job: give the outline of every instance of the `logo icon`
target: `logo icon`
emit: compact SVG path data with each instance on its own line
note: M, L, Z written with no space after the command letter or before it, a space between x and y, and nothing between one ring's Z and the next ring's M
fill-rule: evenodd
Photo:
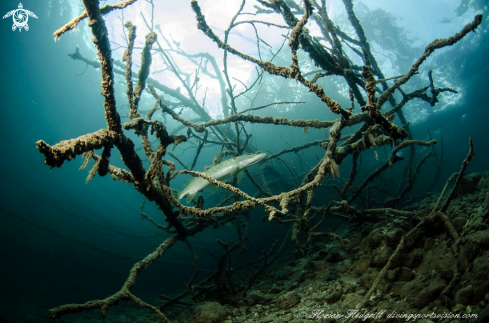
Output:
M3 16L3 19L13 16L13 21L12 30L14 31L18 28L20 33L23 27L27 32L29 29L29 27L27 23L28 21L28 16L30 16L37 19L38 18L33 12L23 9L23 5L19 2L18 9L10 11L10 12Z

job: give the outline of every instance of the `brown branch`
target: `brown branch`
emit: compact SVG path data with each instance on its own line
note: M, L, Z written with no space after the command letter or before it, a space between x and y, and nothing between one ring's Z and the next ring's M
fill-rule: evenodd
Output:
M55 39L55 41L58 40L61 35L68 31L76 28L80 21L81 21L89 16L86 11L79 16L75 18L67 24L53 33L53 35ZM104 15L116 9L123 9L137 1L135 0L127 0L111 5L106 5L100 8L100 11L102 15Z
M381 125L382 127L394 140L399 139L403 139L408 137L408 133L403 129L401 129L397 126L388 120L385 116L381 114L377 106L375 95L375 79L369 68L364 65L362 73L366 81L365 87L368 95L368 105L361 107L362 112L368 111L369 115L376 123Z
M222 182L215 179L209 175L204 173L194 171L186 170L182 170L181 173L184 174L189 174L203 178L207 181L216 185L219 187L229 190L240 196L241 196L249 201L259 205L263 207L270 215L270 221L274 215L279 214L283 216L284 214L275 208L263 202L263 200L252 197L246 193L231 185Z
M205 120L211 119L211 117L202 109L197 106L195 102L186 97L179 91L171 88L163 84L152 78L148 78L147 82L152 84L154 87L180 101L182 105L188 107L194 111L197 115ZM100 63L94 60L90 60L82 55L77 47L74 54L67 54L73 59L82 61L89 65L95 68L100 68ZM121 75L125 75L125 72L115 69L114 72ZM133 78L137 77L136 73L132 72L131 75ZM114 63L118 63L115 60Z
M36 147L38 151L45 155L45 164L51 167L60 167L66 159L69 161L78 155L101 148L109 144L115 143L120 141L120 138L118 134L112 131L108 131L104 129L99 130L99 131L81 136L75 139L62 141L52 147L42 140L36 141Z
M431 151L430 151L422 158L416 167L413 173L411 174L410 172L408 179L408 183L404 188L400 194L397 194L393 197L389 199L384 203L388 204L391 203L396 202L402 198L405 195L412 189L417 178L418 177L421 166L425 163L428 158L434 155L435 154Z
M62 315L96 309L100 309L103 317L105 318L110 307L116 305L121 301L126 300L132 301L141 306L150 310L155 313L158 318L161 322L167 323L171 322L158 308L144 302L132 294L131 290L138 276L142 269L146 268L163 255L163 253L176 243L179 239L178 235L171 236L173 237L168 238L152 253L147 256L142 260L134 264L126 281L121 289L113 295L100 300L94 300L81 304L69 304L60 306L50 310L49 313L51 319L56 319L62 316Z
M273 105L286 104L303 104L308 102L302 101L285 101L283 102L275 102L260 106L256 107L249 108L241 111L237 112L237 114L242 114L246 112L253 111L265 108Z
M225 250L226 254L228 258L227 277L229 286L230 286L231 290L233 296L236 295L236 291L234 285L232 281L233 265L231 256L231 252L229 249L229 243L227 242L225 243L217 239L218 244L220 244Z
M137 110L137 108L134 103L133 86L132 79L131 74L132 76L132 53L134 45L134 41L136 37L136 26L132 25L130 21L123 25L128 29L128 44L126 49L122 57L122 61L126 63L125 74L125 78L127 86L127 90L126 92L129 103L130 111L130 119L134 119L131 116L133 114L132 111Z
M257 188L259 192L265 196L270 197L271 195L271 194L259 185L251 175L248 171L248 170L245 169L244 171L247 176L255 187Z
M420 65L437 49L452 45L459 41L471 31L475 31L476 28L481 24L482 20L482 15L476 15L473 21L465 26L460 32L448 38L442 39L437 39L427 45L424 52L411 67L409 71L402 77L395 82L391 87L384 91L378 99L377 103L378 107L382 107L382 106L388 99L389 95L393 94L395 90L408 81L414 74L418 72Z
M145 45L141 54L141 65L140 69L138 73L138 83L134 90L134 103L130 110L130 114L129 115L130 119L134 118L139 117L139 113L137 111L138 105L142 92L146 85L146 81L149 75L150 66L152 61L151 51L152 45L157 41L157 36L155 32L151 32L146 35Z
M122 182L129 183L134 183L134 179L131 173L123 169L110 165L108 165L108 173L111 174L111 175L114 180L118 180ZM85 160L84 164L78 169L80 170L84 169L87 165L89 161L92 157L97 164L101 157L97 155L91 151L89 151L84 154ZM87 182L95 175L94 173L92 177L87 177Z
M192 276L188 283L185 283L185 284L190 295L193 296L194 292L192 285L195 280L196 279L199 272L199 266L198 257L196 253L187 240L184 241L191 252L194 258L195 262L193 265L195 268L194 274Z
M260 266L258 270L252 272L245 289L243 292L243 295L246 295L247 291L251 288L252 285L267 266L268 259L273 251L278 241L276 239L268 251L264 250L263 251L264 258L263 261L262 265Z
M285 78L292 78L296 79L303 84L308 87L310 91L314 92L329 108L332 113L341 114L344 118L349 119L351 115L351 112L342 109L339 103L333 100L326 95L322 87L316 84L310 82L302 76L297 74L297 72L294 68L290 69L285 67L279 67L270 62L266 62L262 61L240 52L230 46L221 40L212 30L208 25L203 14L198 4L197 0L192 0L191 5L193 10L196 14L197 23L197 27L201 30L212 40L217 43L218 47L223 49L245 60L255 63L270 74L281 76ZM299 24L299 29L302 29Z
M148 86L154 97L160 100L159 103L162 110L170 115L175 120L179 121L184 125L191 128L200 133L204 132L205 128L217 125L226 124L234 122L241 121L252 123L284 125L299 127L308 127L321 129L330 127L333 123L329 121L309 120L291 120L284 118L272 117L270 116L262 117L250 115L234 114L222 119L214 119L204 123L198 124L192 122L184 119L172 110L170 109L163 103L151 84Z
M357 172L357 162L359 154L358 152L354 152L352 155L352 167L349 178L345 184L339 195L344 200L346 200L346 193L353 183L355 179Z
M402 237L397 247L390 257L387 263L379 273L373 283L371 287L361 302L356 305L357 310L358 309L362 308L376 290L378 285L387 273L393 261L403 250L408 245L415 241L417 236L421 233L421 228L428 222L433 222L437 216L444 222L453 238L456 240L452 248L456 262L454 266L454 276L448 286L443 290L442 295L450 298L449 295L460 278L460 274L458 268L459 261L458 258L458 247L460 239L453 226L443 212L435 212L449 184L454 176L452 175L447 182L440 196L436 205L433 209L430 215L424 218L412 229ZM469 152L466 158L463 162L457 178L461 178L470 161L474 156L474 152L472 139L470 138L469 142L470 146ZM449 204L450 198L445 202Z
M469 138L469 144L470 148L468 153L465 159L462 164L461 168L457 176L455 183L449 196L445 202L440 210L440 212L441 212L445 213L449 206L451 201L454 197L457 191L458 186L464 174L467 167L475 156L474 146L472 138Z
M436 144L436 140L432 140L427 142L414 140L406 140L397 146L393 151L391 155L385 163L369 175L355 192L353 196L348 199L348 203L350 203L365 189L369 182L370 182L382 173L385 169L392 167L393 164L404 159L401 157L397 156L397 152L406 147L412 145L417 145L428 146Z

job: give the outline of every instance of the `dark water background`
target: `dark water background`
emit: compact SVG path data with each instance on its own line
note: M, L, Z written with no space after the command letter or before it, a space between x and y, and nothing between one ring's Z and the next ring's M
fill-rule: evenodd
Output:
M0 311L43 313L54 306L105 297L117 291L126 279L132 264L152 252L166 236L140 217L138 209L144 199L131 185L115 182L108 176L104 178L96 177L86 185L85 179L89 170L77 171L83 160L79 157L57 169L50 170L44 163L44 157L35 148L35 141L42 139L51 144L76 137L106 127L100 85L100 71L89 67L83 75L84 64L70 59L67 55L78 46L82 52L90 53L85 43L76 37L66 36L54 43L51 33L67 22L70 17L52 14L50 19L29 19L31 29L27 32L11 32L11 18L1 21L0 30L0 99ZM474 137L476 157L468 172L489 170L489 107L487 100L489 85L489 36L486 19L476 33L468 35L464 40L437 56L432 65L449 74L454 83L464 88L463 97L455 107L430 115L425 121L410 125L414 139L428 140L427 129L431 130L435 140L443 133L445 157L449 160L442 169L441 180L435 189L439 191L446 178L458 169L468 150L468 137ZM193 257L184 245L178 244L138 277L134 293L150 301L158 293L171 295L183 291L182 280L188 280L193 272ZM313 130L307 135L299 128L254 126L255 136L253 143L259 150L276 152L289 147L285 142L295 146L312 140L327 138L325 131ZM199 255L202 268L213 270L217 262L203 251L204 247L216 253L222 252L214 240L236 241L235 230L229 226L216 230L210 228L190 239ZM251 240L268 243L283 236L287 228L261 220L265 213L257 207L252 213ZM431 183L434 168L426 164L411 195L420 196ZM371 152L364 153L362 173L368 173L386 160L382 147L379 151L381 161L375 161ZM309 108L318 110L293 112L287 117L309 119L311 112L320 119L323 114L332 118L329 112L324 113L325 106ZM304 152L303 158L311 168L324 153L321 148L312 148ZM267 178L271 181L284 174L289 180L277 184L286 189L292 188L286 168L274 161L278 174L269 173ZM24 2L24 8L34 12L41 18L47 16L47 8L38 1ZM203 152L195 169L201 171L219 150L211 148ZM333 189L324 186L314 194L317 204L335 197ZM146 203L145 212L161 223L161 214L152 203ZM0 1L2 15L18 6L18 1ZM283 155L299 172L299 162L295 156ZM351 157L341 167L343 177L349 173ZM118 153L112 150L111 164L120 165ZM406 163L398 163L391 176L402 172ZM415 163L429 150L418 148ZM193 157L193 153L185 153L182 158L188 165ZM473 2L473 6L487 13L482 2ZM52 12L59 11L60 2L52 1ZM243 186L244 191L255 192L249 183ZM127 103L119 96L118 105ZM250 254L248 259L255 259L256 255ZM250 170L257 173L258 165ZM342 104L349 105L343 98Z

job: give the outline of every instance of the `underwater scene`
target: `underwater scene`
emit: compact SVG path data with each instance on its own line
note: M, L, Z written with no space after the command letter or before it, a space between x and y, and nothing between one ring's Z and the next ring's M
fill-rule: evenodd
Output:
M183 0L55 0L33 1L6 0L0 2L1 93L0 162L0 323L85 322L129 323L348 322L489 322L489 105L489 31L487 0Z

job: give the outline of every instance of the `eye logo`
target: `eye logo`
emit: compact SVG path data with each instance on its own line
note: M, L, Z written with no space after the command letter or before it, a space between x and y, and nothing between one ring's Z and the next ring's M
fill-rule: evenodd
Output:
M10 11L10 12L3 16L3 19L13 16L13 21L12 30L14 31L18 28L20 33L23 27L27 32L29 29L29 27L27 23L28 21L28 16L30 16L37 19L38 18L33 12L23 9L23 5L19 2L18 9Z

